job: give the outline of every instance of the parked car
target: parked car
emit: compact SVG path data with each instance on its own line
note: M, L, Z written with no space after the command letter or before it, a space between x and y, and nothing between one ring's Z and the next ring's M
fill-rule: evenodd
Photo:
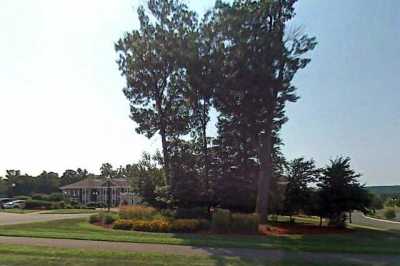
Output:
M15 201L11 201L4 204L4 208L8 209L15 208L19 208L23 209L25 206L25 200L13 200Z
M0 198L0 209L4 208L4 204L12 201L13 201L17 200L13 198Z

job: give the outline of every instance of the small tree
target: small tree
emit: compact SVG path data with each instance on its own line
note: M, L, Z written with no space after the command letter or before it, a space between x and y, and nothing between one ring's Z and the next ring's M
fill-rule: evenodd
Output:
M286 174L288 183L286 187L284 205L283 212L290 216L302 210L304 211L311 202L311 193L312 191L309 185L311 182L315 182L319 176L320 170L316 168L313 160L306 160L303 158L299 158L291 161L287 164L286 169Z
M354 210L358 210L366 213L371 203L370 197L366 189L358 181L358 179L361 175L355 172L350 165L350 158L338 157L337 159L331 160L329 165L323 170L323 175L320 179L320 183L318 185L320 188L319 194L320 198L320 209L326 210L326 212L322 214L329 219L329 224L337 227L341 227L345 226L346 212L350 213Z

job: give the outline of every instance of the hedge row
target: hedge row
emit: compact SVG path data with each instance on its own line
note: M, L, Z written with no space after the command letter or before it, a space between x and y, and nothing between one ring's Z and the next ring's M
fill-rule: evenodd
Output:
M58 202L54 202L41 200L26 200L25 205L25 209L61 209L65 208L65 203L62 201Z
M127 230L131 230L147 232L152 232L165 233L169 232L190 233L196 232L201 230L205 230L209 228L209 223L207 220L197 219L178 219L170 221L165 219L147 220L138 220L120 219L115 222L112 229Z
M116 214L106 213L102 212L100 213L91 215L89 218L89 222L93 224L96 223L101 223L109 225L109 224L113 224L118 218Z

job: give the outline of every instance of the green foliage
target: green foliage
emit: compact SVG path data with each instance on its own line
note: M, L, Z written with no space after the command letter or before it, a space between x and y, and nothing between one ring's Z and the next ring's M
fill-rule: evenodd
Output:
M367 213L371 203L371 199L368 192L358 181L358 179L361 175L356 173L350 166L350 158L338 157L337 159L331 160L330 164L323 170L323 174L318 185L320 188L319 192L320 202L320 210L324 210L321 216L329 218L331 224L340 227L344 227L345 217L344 213L357 210Z
M209 220L207 219L198 219L199 223L199 230L202 230L207 231L211 229L211 224Z
M85 169L78 168L76 171L71 169L65 170L60 179L60 186L63 186L78 182L88 177L89 175L88 171Z
M59 190L59 182L60 180L58 174L53 172L49 172L43 171L40 175L35 178L34 179L34 184L35 188L34 189L35 193L50 194Z
M108 213L106 213L102 218L102 222L107 225L112 224L118 219L118 216L114 214Z
M379 195L370 193L371 203L370 207L375 211L375 210L379 210L384 208L384 203L382 199Z
M38 200L27 200L25 206L26 209L51 209L53 203L48 201Z
M192 208L179 208L176 210L175 217L179 219L207 219L211 218L209 216L208 209L205 207L196 207Z
M230 4L218 1L214 10L215 27L218 31L218 40L220 49L224 59L220 69L223 79L214 97L215 107L220 113L218 127L229 135L236 134L234 141L240 142L238 152L247 153L243 147L248 146L260 163L258 189L258 203L262 221L265 222L267 218L268 201L270 196L270 187L273 171L277 169L273 147L279 143L278 132L287 119L285 112L286 102L295 102L298 98L295 92L296 88L291 82L300 69L305 68L311 60L304 55L316 46L316 39L300 32L293 34L285 30L287 25L295 17L294 6L294 1L243 1L237 0ZM240 173L245 176L249 171ZM244 155L244 159L252 158ZM247 27L241 25L252 25Z
M47 201L56 202L63 201L64 199L64 195L61 193L52 193L48 195L46 194L34 194L32 195L32 199L35 200Z
M311 197L312 189L309 187L310 183L314 182L318 179L320 171L321 170L317 169L313 160L308 160L308 161L303 158L299 158L291 161L287 163L286 168L287 185L286 185L284 201L283 212L288 215L292 215L300 212L301 211L305 211L306 207L311 204Z
M120 207L119 214L120 218L122 219L143 220L150 220L154 218L157 214L159 214L157 210L155 209L156 208L139 205L136 205L132 206L124 206Z
M148 153L143 153L141 159L137 163L128 165L123 169L121 169L122 175L127 177L134 192L141 197L143 202L160 208L165 208L168 200L164 195L162 191L165 186L165 179L164 172L160 164L160 157L159 153L152 155Z
M89 223L93 224L95 223L99 223L101 220L101 218L99 214L92 214L94 215L90 215L89 218Z
M140 28L124 35L117 43L115 47L119 57L118 62L119 68L127 82L123 92L129 101L131 117L137 124L136 133L147 135L148 139L158 133L161 137L166 184L170 184L170 164L169 155L170 141L175 138L188 133L189 114L185 103L186 99L183 94L183 90L186 85L183 64L184 59L181 55L186 51L185 46L190 35L195 18L193 13L189 11L186 5L178 1L152 1L147 2L147 9L139 6L138 13Z
M391 220L396 218L396 213L394 208L388 208L386 209L385 209L384 213L384 217L387 219Z
M230 227L232 232L237 233L258 233L259 218L257 214L249 214L233 213L231 217L231 225Z
M212 222L211 227L213 232L220 233L226 233L230 231L231 229L231 222L232 224L231 217L231 213L229 210L221 209L215 209L212 215Z

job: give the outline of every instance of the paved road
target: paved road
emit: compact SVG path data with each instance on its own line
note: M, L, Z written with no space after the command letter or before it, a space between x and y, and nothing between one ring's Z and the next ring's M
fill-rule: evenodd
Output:
M400 222L393 222L376 219L372 218L366 217L361 213L360 212L356 212L352 214L352 219L354 224L359 225L373 227L384 230L396 231L400 231Z
M34 213L20 214L8 213L4 212L0 212L0 225L4 225L19 224L23 223L40 222L56 220L68 219L79 218L84 218L90 216L90 214L42 214L38 212Z
M400 256L380 256L361 254L328 253L296 252L277 250L264 250L233 248L212 248L204 247L182 246L155 244L143 244L97 241L58 239L49 239L18 237L6 237L0 236L0 244L5 244L38 246L42 246L60 248L77 248L81 250L110 251L139 252L146 252L181 255L212 256L217 256L238 257L246 259L260 259L272 262L277 262L282 260L310 262L324 262L344 263L353 263L356 265L377 265L381 266L390 265L399 265L400 261Z

